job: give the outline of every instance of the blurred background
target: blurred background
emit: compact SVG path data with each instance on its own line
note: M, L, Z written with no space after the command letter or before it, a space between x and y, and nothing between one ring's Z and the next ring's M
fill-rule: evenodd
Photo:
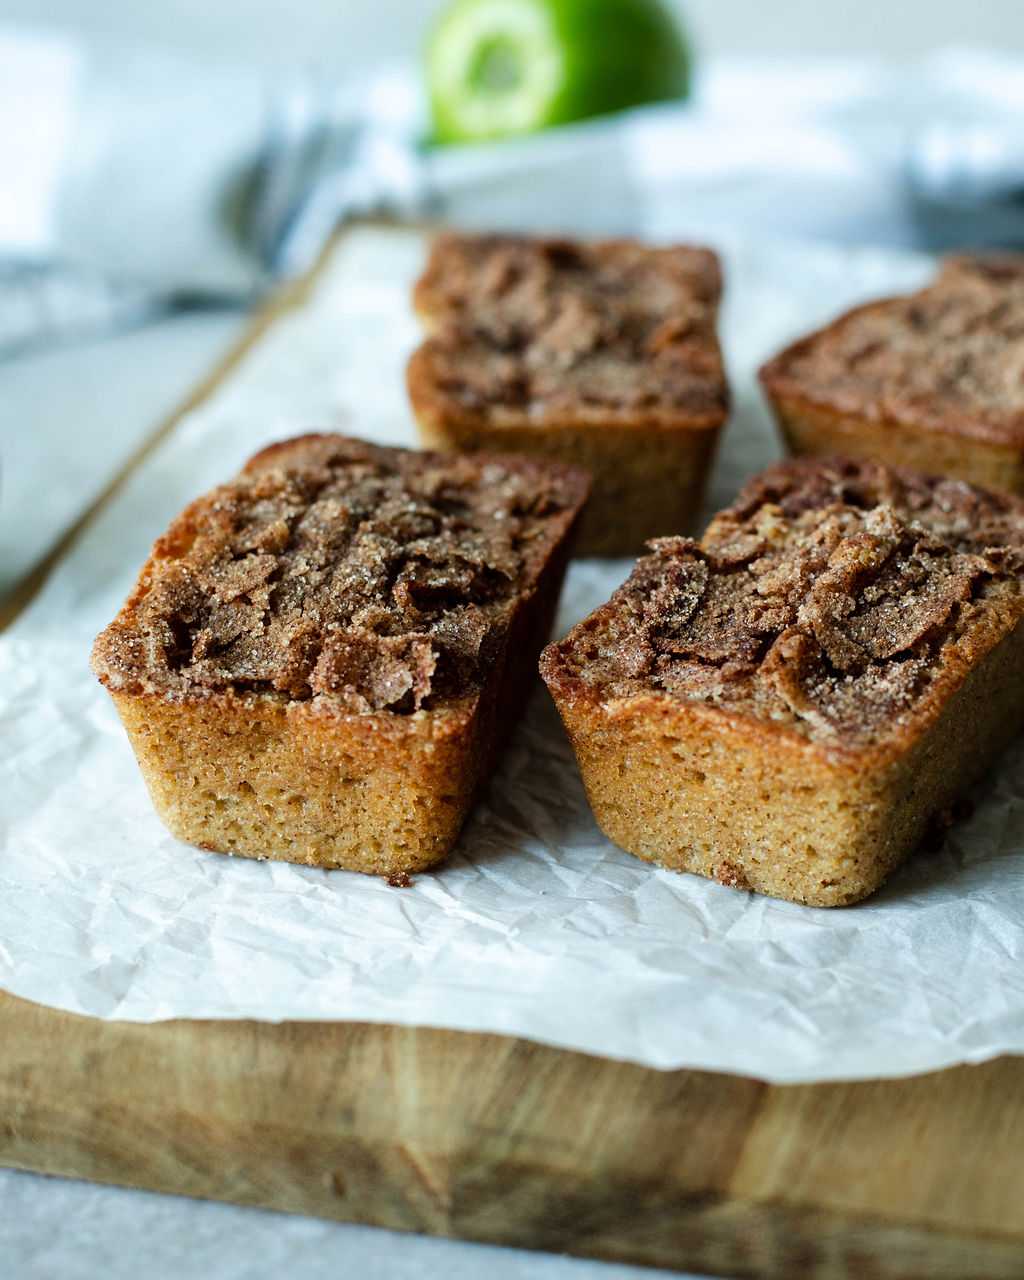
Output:
M127 34L279 66L326 54L343 62L417 54L430 21L444 6L440 0L178 0L1 0L0 19L70 26L87 33ZM900 57L920 55L942 45L965 42L1024 52L1024 6L1013 0L866 0L856 3L827 3L817 0L672 0L672 8L682 16L703 54L881 54Z

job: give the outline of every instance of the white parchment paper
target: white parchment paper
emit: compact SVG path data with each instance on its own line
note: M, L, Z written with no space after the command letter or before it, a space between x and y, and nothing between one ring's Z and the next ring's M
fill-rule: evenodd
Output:
M153 538L189 499L231 475L262 444L311 428L337 428L387 443L413 443L402 366L419 333L408 309L408 290L422 260L423 240L412 232L367 230L347 236L308 303L270 330L216 393L180 425L89 530L31 608L0 641L0 985L21 996L78 1013L143 1021L180 1017L371 1020L501 1032L659 1067L700 1066L788 1082L905 1074L1024 1049L1024 743L975 791L976 813L952 831L941 853L920 853L874 898L852 909L825 911L779 902L646 866L613 847L596 827L555 710L539 682L514 743L448 863L399 890L376 878L222 857L179 844L157 822L111 703L87 669L90 642L120 605ZM722 243L728 291L722 324L737 406L714 477L709 505L719 506L779 451L753 381L753 369L784 341L857 301L915 285L929 275L929 261L908 255L789 245ZM605 599L630 568L627 562L580 561L570 571L558 625L560 632Z

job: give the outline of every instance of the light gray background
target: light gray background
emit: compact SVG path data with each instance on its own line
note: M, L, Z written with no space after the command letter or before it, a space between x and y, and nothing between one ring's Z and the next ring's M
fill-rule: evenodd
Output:
M95 33L132 34L277 65L311 58L343 61L416 53L431 19L443 6L443 0L0 0L0 19L68 25ZM949 43L985 44L1006 50L1024 50L1024 4L1016 0L794 0L670 0L690 30L697 47L706 53L883 54L910 57Z

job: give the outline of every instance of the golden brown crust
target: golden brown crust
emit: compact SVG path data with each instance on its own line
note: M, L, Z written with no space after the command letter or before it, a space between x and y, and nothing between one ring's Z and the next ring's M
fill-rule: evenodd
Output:
M437 238L413 299L430 334L408 363L409 395L425 442L435 445L525 453L584 465L596 482L579 549L584 553L619 554L637 550L646 536L685 531L693 524L703 483L729 403L715 323L722 282L716 257L706 250L683 247L656 249L625 241L586 243L513 237L448 235Z
M718 432L695 433L653 424L638 431L635 426L607 423L598 430L577 424L551 421L541 431L531 425L501 427L460 425L422 412L417 421L424 446L474 452L495 450L563 463L570 460L590 473L591 489L577 542L580 555L617 556L638 551L651 536L690 532L698 519L705 483L717 445Z
M844 414L801 398L779 392L771 395L775 417L789 453L827 456L836 453L871 459L895 467L910 467L930 474L952 476L976 486L1014 494L1024 494L1024 448L1011 441L974 437L969 439L952 427L925 431L909 428L893 419L877 419Z
M569 730L599 819L612 838L643 857L706 874L740 875L757 890L820 905L852 901L872 891L912 850L934 815L983 769L1024 719L1024 627L1024 503L950 481L841 459L801 460L770 468L710 525L700 545L677 539L658 543L609 602L542 655L542 671Z
M95 645L93 667L118 705L158 811L175 834L209 849L389 873L419 869L445 856L512 727L555 607L571 532L587 489L581 473L522 460L455 457L382 448L335 436L308 436L263 450L233 482L192 503L157 543L127 603Z
M475 754L491 745L483 740L483 720L474 704L445 713L371 716L337 713L321 704L241 694L228 689L204 699L188 698L173 704L153 693L131 695L112 691L113 700L128 734L158 815L174 835L205 850L380 874L423 870L449 853L471 805L479 779Z
M647 861L786 900L822 907L850 905L877 891L1020 729L1024 694L1024 628L1018 626L974 666L926 733L897 758L873 763L845 761L794 734L662 694L604 702L552 683L550 665L544 671L571 740L597 821L613 843Z
M1011 491L1021 491L1024 461L1024 258L987 258L961 254L946 260L937 281L914 294L870 303L846 313L830 325L790 345L761 368L760 377L790 448L796 452L844 452L957 477Z

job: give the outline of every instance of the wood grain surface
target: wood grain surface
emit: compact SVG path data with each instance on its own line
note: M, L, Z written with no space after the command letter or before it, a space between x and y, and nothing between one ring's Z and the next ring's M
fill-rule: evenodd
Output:
M1024 1062L1015 1058L901 1081L777 1087L742 1078L690 1071L664 1073L497 1036L359 1024L267 1024L240 1022L102 1023L0 995L0 1162L14 1167L447 1236L739 1277L1022 1277L1024 1269Z
M778 1087L743 1078L692 1071L660 1072L497 1036L359 1024L219 1022L112 1023L65 1014L0 993L0 1163L11 1167L441 1235L736 1277L909 1278L1024 1277L1024 1059L1014 1058L898 1081ZM176 418L164 424L55 552L0 608L0 627L16 617L87 522ZM232 368L260 333L306 294L302 284L261 314L240 347L183 407L192 407Z

